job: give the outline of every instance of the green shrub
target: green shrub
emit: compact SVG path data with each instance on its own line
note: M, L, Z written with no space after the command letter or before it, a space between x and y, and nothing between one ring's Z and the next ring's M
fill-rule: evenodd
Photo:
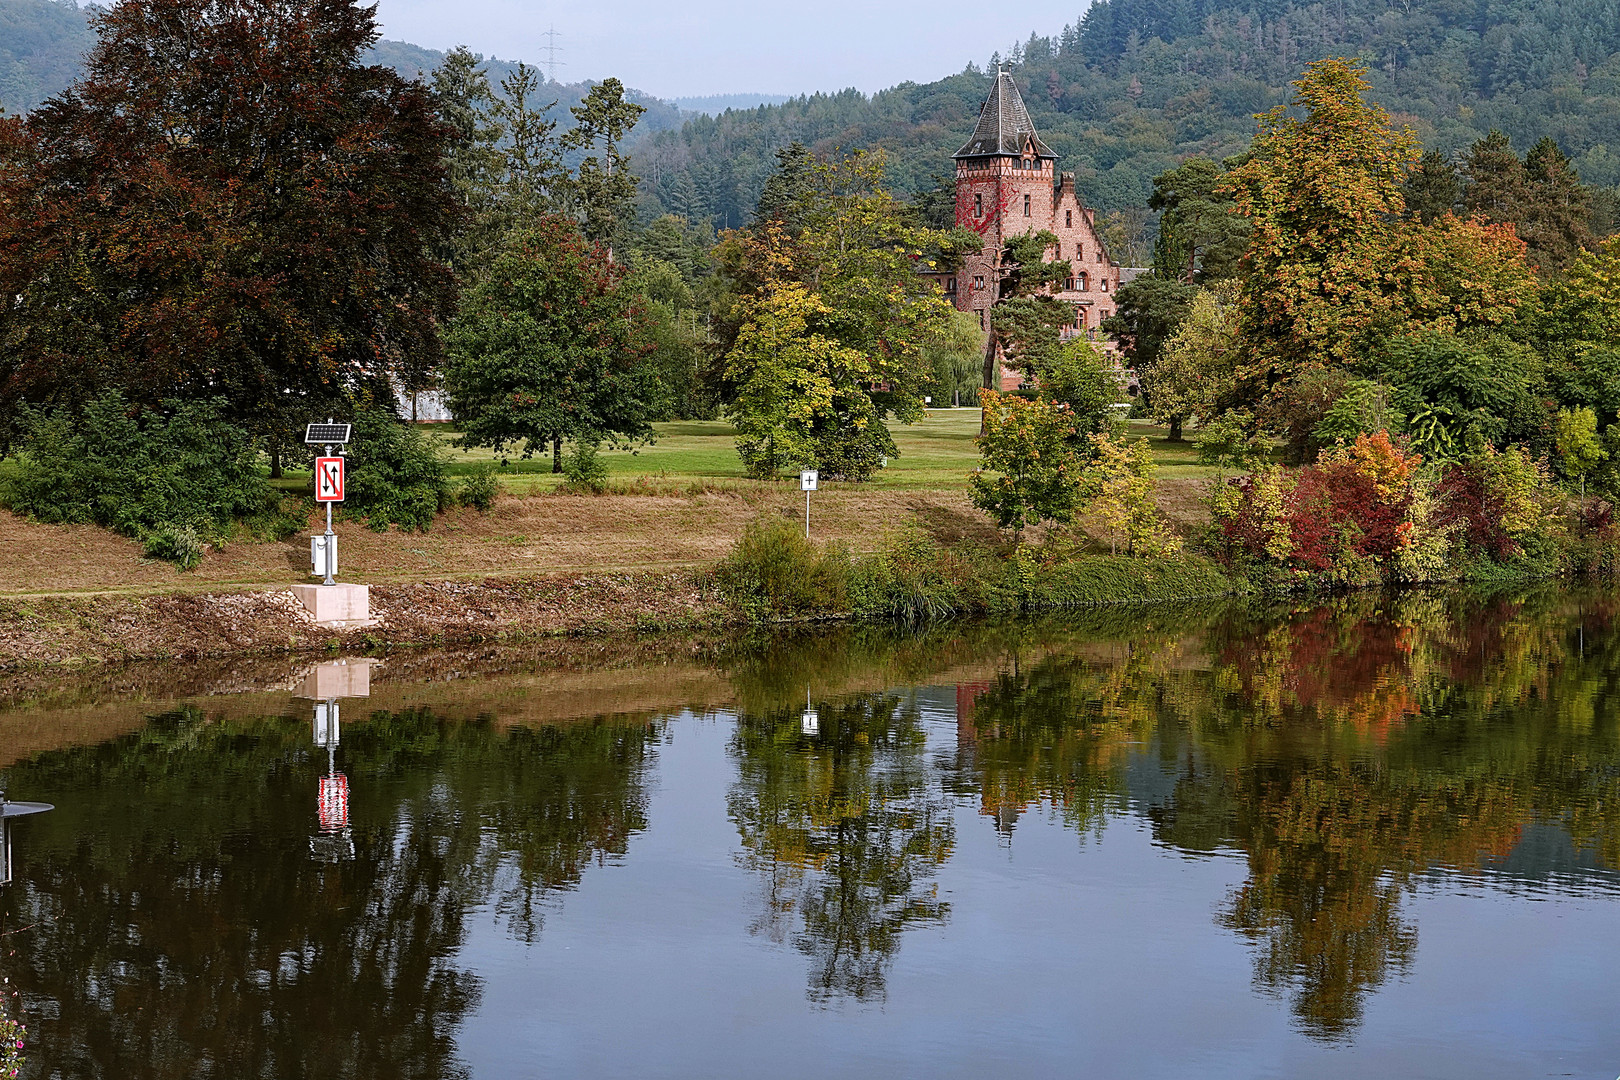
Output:
M1252 433L1252 420L1244 414L1229 413L1209 422L1200 429L1197 438L1198 460L1201 465L1236 468L1242 470L1254 469L1266 463L1270 457L1269 449L1262 440Z
M1027 610L1036 610L1142 602L1184 601L1230 595L1237 586L1213 561L1196 557L1173 559L1099 555L1038 569L1024 602Z
M977 580L983 569L968 564L942 547L922 529L911 525L888 538L881 552L850 566L848 591L852 611L860 616L893 618L911 625L945 617L979 605Z
M886 424L878 422L867 424L864 428L849 424L832 425L827 431L817 433L815 440L815 466L823 480L834 481L865 482L884 466L888 457L899 455Z
M188 525L165 525L147 533L143 541L143 553L148 557L175 562L181 569L190 570L199 564L206 549L206 543L196 529Z
M499 493L500 485L493 463L485 463L474 467L472 471L461 480L458 493L458 499L462 505L471 507L486 513L491 509Z
M447 476L445 455L436 440L419 429L402 421L383 408L364 409L356 416L346 475L346 508L378 532L394 524L408 530L427 531L435 516L450 507L454 496Z
M732 552L717 568L716 580L725 596L755 618L777 618L843 610L846 602L846 586L849 561L847 551L837 546L824 555L805 537L799 524L777 515L762 515L749 523Z
M607 468L599 453L599 445L595 440L581 439L574 443L562 463L566 486L573 491L601 494L607 490Z
M241 523L258 532L284 533L292 522L279 512L279 499L259 472L256 443L247 432L225 420L220 402L166 403L162 409L135 409L115 390L90 401L81 412L24 410L21 452L3 495L12 511L43 522L101 525L142 541L150 555L194 567L207 543L220 541Z

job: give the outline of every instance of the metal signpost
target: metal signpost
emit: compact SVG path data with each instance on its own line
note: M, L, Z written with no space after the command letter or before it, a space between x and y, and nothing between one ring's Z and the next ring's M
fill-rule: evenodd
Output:
M310 423L306 430L305 444L324 446L325 456L315 458L315 499L326 506L326 526L324 535L311 538L312 576L324 575L323 585L334 586L337 567L336 538L332 528L332 504L344 501L345 459L341 455L351 437L352 425L345 423L336 423L329 420L325 423Z
M805 529L806 540L810 539L810 492L817 490L818 482L818 471L813 469L801 471L801 488L805 493L806 502Z

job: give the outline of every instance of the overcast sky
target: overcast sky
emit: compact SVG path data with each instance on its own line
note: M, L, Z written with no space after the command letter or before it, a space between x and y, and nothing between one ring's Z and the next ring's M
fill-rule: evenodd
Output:
M486 55L537 62L545 60L546 29L556 26L560 80L569 81L617 75L628 85L665 98L723 93L799 93L856 87L867 93L906 81L930 81L961 70L971 60L982 66L990 55L1035 32L1051 36L1079 18L1089 0L1038 0L1000 7L997 18L985 18L998 7L975 0L887 3L877 0L591 0L565 4L543 0L378 0L385 37L443 50L460 43Z

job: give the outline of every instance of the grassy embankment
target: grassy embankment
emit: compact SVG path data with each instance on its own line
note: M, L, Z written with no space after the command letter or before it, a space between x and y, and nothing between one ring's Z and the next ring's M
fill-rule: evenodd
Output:
M372 532L358 523L338 524L343 579L378 584L454 579L663 570L712 564L728 553L748 522L764 512L802 520L803 498L795 482L764 483L743 478L729 427L722 422L660 424L655 442L633 454L604 452L611 490L601 497L560 494L561 477L550 473L550 459L512 460L500 477L504 495L487 515L460 508L444 514L426 533ZM136 542L96 527L35 525L0 510L0 595L105 594L211 590L284 584L305 580L307 541L302 533L282 542L237 542L207 554L195 571L179 573L170 564L144 559ZM971 538L992 546L1002 541L992 526L966 499L966 475L977 462L978 410L936 410L923 423L895 430L901 454L869 484L827 484L813 496L812 527L817 541L844 540L856 553L877 550L888 533L914 523L946 546ZM1191 444L1167 444L1158 430L1133 423L1133 431L1151 435L1162 467L1162 502L1171 516L1190 522L1201 516L1200 487L1208 471L1195 465ZM449 448L455 433L439 425L428 429L448 445L452 474L463 474L493 455ZM290 492L308 491L308 474L291 473L280 485ZM318 532L320 515L311 513L310 527Z
M945 410L896 433L902 454L870 485L829 484L814 495L812 525L819 552L831 548L843 569L827 578L835 592L796 612L752 605L717 582L713 572L752 523L768 518L798 528L805 504L795 482L762 483L742 477L728 428L719 423L661 425L657 441L637 454L607 454L611 491L598 496L561 493L548 459L514 463L501 476L503 495L488 514L460 508L441 516L427 533L373 532L356 523L340 524L342 578L373 584L372 606L381 626L342 634L310 625L280 586L306 580L307 540L231 543L188 572L143 557L136 542L95 527L37 525L0 512L0 669L148 658L247 655L295 650L520 640L619 629L720 626L758 617L957 610L1005 610L1206 595L1226 591L1226 581L1203 559L1160 565L1094 554L1031 574L1004 561L1006 540L965 498L965 476L976 463L977 410ZM1165 508L1174 516L1193 521L1205 472L1193 463L1191 447L1157 440ZM466 472L491 455L452 451L452 473ZM911 564L889 556L919 542L933 553ZM288 476L287 490L307 489L307 477ZM448 443L454 433L435 427L434 434Z

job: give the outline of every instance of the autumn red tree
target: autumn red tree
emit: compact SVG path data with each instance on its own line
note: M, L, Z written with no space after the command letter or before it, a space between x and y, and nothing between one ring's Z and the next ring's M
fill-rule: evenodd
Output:
M360 59L378 35L372 9L346 0L123 0L94 16L99 39L76 85L26 116L0 121L0 295L16 299L0 308L0 423L14 419L19 403L71 407L109 387L141 406L174 399L224 398L236 420L261 431L358 396L387 394L387 380L440 361L439 323L453 302L452 276L432 255L458 218L441 162L448 131L437 118L428 90Z

